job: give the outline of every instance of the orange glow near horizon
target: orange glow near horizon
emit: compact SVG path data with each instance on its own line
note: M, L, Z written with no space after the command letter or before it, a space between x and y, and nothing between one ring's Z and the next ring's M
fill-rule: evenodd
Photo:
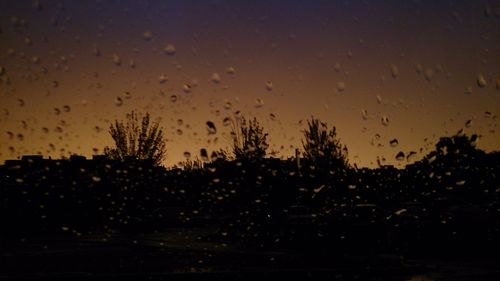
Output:
M500 110L500 7L490 6L489 1L457 1L449 4L426 1L422 3L356 4L334 1L330 3L290 1L260 1L255 3L174 1L170 4L136 1L82 3L70 1L59 2L1 1L0 6L0 128L0 161L38 153L55 158L77 154L90 156L113 144L107 131L110 120L123 119L130 110L147 111L160 120L168 140L166 165L171 166L185 160L183 152L188 151L195 157L203 147L210 151L230 148L229 128L224 126L222 120L240 110L245 116L256 116L269 133L271 151L278 151L276 156L289 157L299 148L307 117L314 116L336 127L339 138L348 147L350 163L370 167L377 166L377 157L399 167L420 159L431 150L439 137L453 135L462 128L466 134L479 134L478 147L487 151L500 150L500 133L496 127ZM409 162L396 160L395 155L399 152L418 152ZM204 124L209 120L217 124L217 134L209 136ZM388 144L394 138L399 140L395 148ZM175 52L165 49L168 44L175 46ZM380 120L386 117L390 121L386 124Z

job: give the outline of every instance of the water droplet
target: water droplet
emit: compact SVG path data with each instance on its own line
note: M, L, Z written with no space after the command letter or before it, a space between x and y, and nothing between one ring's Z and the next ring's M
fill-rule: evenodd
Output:
M207 130L209 135L216 134L217 130L215 124L211 121L207 121L206 124Z
M496 90L499 91L500 91L500 79L497 79L496 84Z
M465 126L468 128L470 128L472 124L472 120L468 120L465 122Z
M153 37L152 32L148 30L149 31L145 31L143 34L143 39L146 41L151 41Z
M52 87L57 88L59 86L59 82L54 80L55 81L52 81L51 85L52 83Z
M184 132L180 129L177 129L176 131L177 135L182 135L183 133Z
M54 108L54 114L56 115L60 115L61 111L59 108Z
M276 119L276 115L272 113L270 113L269 116L272 121L275 121Z
M22 141L24 140L24 135L20 133L18 134L17 135L17 140Z
M102 181L101 180L101 178L97 176L92 176L92 180L97 183L98 182Z
M404 152L400 151L400 153L399 151L395 157L397 159L395 160L402 161L405 159L405 155Z
M135 68L136 67L136 63L134 59L130 59L129 64L129 65L131 68Z
M393 64L392 66L391 64L391 74L393 78L397 78L399 75L399 70L397 66Z
M189 151L185 151L183 154L186 159L189 159L191 157L191 153Z
M29 46L31 46L33 42L32 42L31 38L26 37L24 40L24 43Z
M124 98L127 99L131 99L132 98L132 94L131 93L127 91L127 92L124 93Z
M202 160L205 161L209 161L208 153L206 149L205 148L201 148L203 149L200 149L200 155Z
M25 105L25 101L22 99L18 99L18 106L23 107Z
M267 91L272 91L273 87L273 85L272 81L268 81L265 83L265 87Z
M481 73L479 73L477 79L477 85L481 88L485 88L487 86L487 82L483 74Z
M225 117L223 120L223 125L226 126L226 127L231 125L232 121L229 117Z
M382 102L382 97L379 95L377 95L376 98L378 104L381 104Z
M6 72L4 67L0 65L0 76L5 74L5 72Z
M224 109L226 110L230 110L232 107L232 103L228 101L224 104Z
M218 84L221 82L221 78L219 74L215 72L215 73L212 74L211 79L213 83Z
M122 106L123 104L123 99L120 97L116 97L114 102L116 106Z
M183 85L183 89L184 93L191 93L192 89L192 86L189 84L187 83Z
M389 118L386 116L382 116L381 121L382 125L387 126L389 125Z
M183 124L183 119L177 119L177 124L178 126L182 126Z
M174 94L170 96L170 101L173 103L175 103L178 99L177 95Z
M48 134L49 133L49 129L47 127L43 127L42 130L43 133Z
M404 208L403 209L397 210L395 213L395 215L399 215L398 216L402 214L408 210Z
M343 92L344 90L345 92L346 86L345 82L337 82L337 91L339 92Z
M32 61L34 64L38 64L40 62L40 58L38 56L34 56L32 57Z
M63 111L66 112L70 112L71 111L71 107L68 105L64 105L63 107Z
M264 102L261 98L257 98L255 101L256 104L255 105L256 108L259 108L263 106L264 104Z
M167 44L164 49L165 54L172 56L176 54L176 49L174 45L172 44Z
M368 113L366 109L363 109L362 112L362 119L364 120L368 120L369 116L368 117Z
M399 143L397 139L393 139L389 142L391 147L396 147Z
M416 155L417 153L415 151L411 151L407 154L406 159L409 163L410 162L414 160L413 159Z
M121 64L121 59L119 55L115 54L113 54L113 62L116 66L120 66Z
M232 75L236 74L235 73L235 68L233 67L227 67L226 69L226 73Z
M337 62L334 66L334 70L337 72L339 72L341 69L341 65L338 63Z
M168 76L165 74L161 74L158 78L160 84L162 84L168 81Z

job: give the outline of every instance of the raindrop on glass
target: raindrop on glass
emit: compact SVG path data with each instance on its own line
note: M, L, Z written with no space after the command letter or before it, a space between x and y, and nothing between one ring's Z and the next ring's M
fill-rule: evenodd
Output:
M213 73L211 77L212 82L216 84L219 84L221 82L221 78L219 74L217 73Z
M120 97L116 97L114 102L116 106L122 106L123 104L123 99Z
M18 106L23 107L25 105L25 101L22 99L18 99Z
M226 126L226 127L231 125L232 121L229 117L225 117L223 120L223 125Z
M202 160L205 161L209 161L208 153L206 149L205 148L201 148L203 149L200 149L200 155Z
M387 126L389 125L389 118L387 116L383 116L381 119L381 121L382 125Z
M183 154L185 158L189 159L191 157L191 153L189 151L185 151Z
M389 142L391 147L396 147L399 143L397 139L393 139Z
M68 105L64 105L63 107L63 111L66 112L70 112L71 111L71 107Z
M408 162L412 161L414 157L415 157L417 153L415 151L411 151L407 154L406 158Z
M377 95L376 98L378 104L381 104L382 102L382 97L379 95Z
M54 108L54 114L56 115L60 115L61 111L59 108Z
M393 78L397 78L399 75L399 70L397 66L395 65L391 65L391 74Z
M362 119L364 120L368 120L368 113L366 109L363 109L362 112Z
M175 103L178 99L177 95L174 94L170 96L170 101L173 103Z
M264 101L260 98L257 98L255 101L255 107L258 108L262 107L264 105Z
M211 121L207 121L206 124L207 130L209 135L216 134L217 130L215 124Z
M265 83L265 87L267 91L272 91L273 87L273 85L272 81L268 81Z
M152 32L148 30L149 31L145 31L143 34L143 39L146 41L151 41L153 37Z
M192 86L191 85L186 83L186 84L183 85L183 89L184 93L191 93L192 89Z
M477 81L477 85L481 88L485 88L487 86L487 82L486 79L482 73L480 73L479 75L478 73Z
M233 67L227 67L226 69L226 73L232 75L236 74L235 73L235 68Z
M337 82L337 91L339 92L343 92L344 90L345 92L346 86L345 82Z
M161 74L158 78L159 83L162 84L168 81L168 76L165 74Z
M405 156L404 152L400 151L401 152L398 152L396 156L395 155L396 160L401 161L405 160Z
M470 128L472 124L472 120L467 120L465 123L465 127Z
M113 54L113 62L116 66L120 66L121 64L121 59L119 55L115 54Z
M176 49L174 45L172 44L167 44L164 49L165 54L172 56L175 55L176 51Z

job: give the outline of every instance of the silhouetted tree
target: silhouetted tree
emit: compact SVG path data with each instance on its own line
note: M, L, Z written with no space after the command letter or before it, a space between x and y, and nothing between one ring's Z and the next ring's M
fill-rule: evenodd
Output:
M105 153L109 158L114 159L123 160L127 158L131 158L141 160L151 160L155 166L160 165L166 156L166 146L164 138L163 129L156 120L151 122L149 113L143 115L132 111L126 115L125 121L116 121L109 126L109 132L115 143L115 148L105 148Z
M268 133L265 133L263 127L259 123L256 118L248 121L243 117L242 117L233 123L231 134L233 142L233 152L236 159L248 159L253 160L260 159L264 157L269 146L267 140Z
M308 127L304 132L305 139L302 142L304 150L304 157L312 164L318 165L322 168L326 168L325 165L329 168L333 167L344 168L348 165L347 154L347 147L342 145L336 134L336 128L334 127L329 130L327 124L313 117L308 121Z

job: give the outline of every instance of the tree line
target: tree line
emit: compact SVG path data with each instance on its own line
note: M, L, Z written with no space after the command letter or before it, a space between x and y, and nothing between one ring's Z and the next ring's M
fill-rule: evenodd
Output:
M104 152L107 157L116 160L124 160L128 158L151 161L154 165L158 166L166 159L167 151L164 130L157 121L152 121L149 113L142 114L132 111L126 115L125 120L117 120L110 124L108 131L114 142L115 148L105 147ZM344 168L348 167L348 149L341 142L337 135L336 126L329 128L327 123L311 116L303 133L304 138L302 142L304 160L314 164L321 168L329 168L333 167ZM214 153L213 157L225 159L231 158L242 161L257 161L266 157L269 148L268 135L264 128L256 118L247 119L243 116L238 116L232 123L230 135L233 143L230 151L221 150ZM196 166L196 163L186 162L187 166ZM208 158L208 155L202 155L202 158ZM205 150L202 154L207 154Z

